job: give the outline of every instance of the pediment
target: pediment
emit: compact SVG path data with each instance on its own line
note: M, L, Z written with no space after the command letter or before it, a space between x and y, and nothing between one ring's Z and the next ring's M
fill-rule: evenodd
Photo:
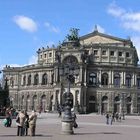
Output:
M92 32L94 33L88 34L90 35L86 35L82 37L81 36L80 43L83 44L94 44L98 43L96 44L101 43L106 43L104 44L109 43L124 43L125 40L126 42L126 40L119 38L104 34L98 32L96 33Z

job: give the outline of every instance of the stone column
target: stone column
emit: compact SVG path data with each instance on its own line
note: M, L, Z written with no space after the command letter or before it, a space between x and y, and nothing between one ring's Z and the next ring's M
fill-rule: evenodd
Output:
M124 82L125 87L126 85L126 72L124 72L124 77L123 75Z
M99 74L99 86L101 86L101 81L102 71L100 69Z
M86 87L87 75L87 71L85 67L84 74L84 84Z
M34 83L34 73L31 73L31 85L35 84Z
M40 71L38 75L39 75L39 85L43 84L42 83L42 73Z
M135 72L134 74L134 86L138 85L137 84L137 76Z
M49 69L48 74L48 83L50 86L51 82L51 71Z
M98 107L98 113L101 114L102 114L102 95L99 91L97 94Z
M23 79L24 75L22 73L21 78L21 85L23 85ZM19 83L18 82L18 84L19 84Z
M131 110L131 114L136 113L137 113L137 94L135 93L132 94L131 92L132 96L132 100L131 103L132 101Z
M110 84L114 85L114 71L112 71L112 83Z
M26 72L26 80L25 78L26 82L26 86L28 83L28 76L29 76Z
M81 66L80 66L80 72L79 76L79 80L82 84L83 71L83 67Z
M113 86L112 85L112 70L110 70L109 73L109 87Z

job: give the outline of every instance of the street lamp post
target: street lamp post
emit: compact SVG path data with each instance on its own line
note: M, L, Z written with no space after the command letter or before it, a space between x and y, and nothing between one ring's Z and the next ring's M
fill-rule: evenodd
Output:
M72 134L74 133L73 128L73 122L71 110L72 106L72 98L71 100L72 93L70 91L70 84L74 82L75 78L74 77L75 74L77 76L79 73L79 69L80 68L76 67L70 63L70 64L63 65L63 66L59 68L59 72L60 76L65 76L68 84L68 88L66 93L65 94L64 109L64 114L62 118L62 134Z

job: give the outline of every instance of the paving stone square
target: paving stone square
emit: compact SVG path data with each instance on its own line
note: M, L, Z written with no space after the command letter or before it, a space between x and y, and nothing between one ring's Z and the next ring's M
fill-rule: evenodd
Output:
M34 139L35 140L130 140L134 139L135 140L139 140L140 134L140 116L126 116L126 119L121 121L122 122L114 122L113 125L107 125L106 122L105 116L101 115L92 114L86 115L77 115L77 122L79 126L78 128L74 129L74 134L72 135L63 135L61 131L61 119L60 117L59 119L58 114L45 113L47 114L41 114L41 116L38 116L37 122L36 135L35 137L25 136L16 136L17 127L16 126L15 120L13 120L12 126L9 128L4 127L2 123L2 118L0 121L0 140L17 140L21 139L28 140Z

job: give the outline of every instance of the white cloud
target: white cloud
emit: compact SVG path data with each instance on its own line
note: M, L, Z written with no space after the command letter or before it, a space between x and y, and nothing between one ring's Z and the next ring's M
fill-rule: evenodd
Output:
M33 64L37 64L37 60L38 60L37 56L34 56L34 55L30 57L28 61L28 64L18 65L20 64L8 64L7 66L14 67L21 67ZM2 70L5 66L6 68L6 65L0 65L0 70Z
M128 11L116 5L116 3L113 3L109 5L108 10L107 8L108 13L117 18L120 20L123 28L128 29L134 31L140 32L140 27L139 29L140 25L140 12L136 12Z
M99 25L97 25L97 28L99 32L104 33L105 33L105 29Z
M129 29L135 31L140 32L140 21L136 22L131 21L127 21L123 23L123 27L127 29Z
M30 59L29 57L29 60L28 65L35 64L37 63L38 57L33 55L33 57L32 55Z
M117 6L115 2L114 2L110 4L107 10L109 14L110 14L116 17L121 17L125 12L126 11L122 8L118 6Z
M45 26L49 31L57 33L60 32L59 28L52 25L48 22L45 22L44 24Z
M37 31L37 26L36 22L32 19L28 17L22 16L18 16L18 15L14 17L13 16L13 20L20 28L29 32L33 32Z

